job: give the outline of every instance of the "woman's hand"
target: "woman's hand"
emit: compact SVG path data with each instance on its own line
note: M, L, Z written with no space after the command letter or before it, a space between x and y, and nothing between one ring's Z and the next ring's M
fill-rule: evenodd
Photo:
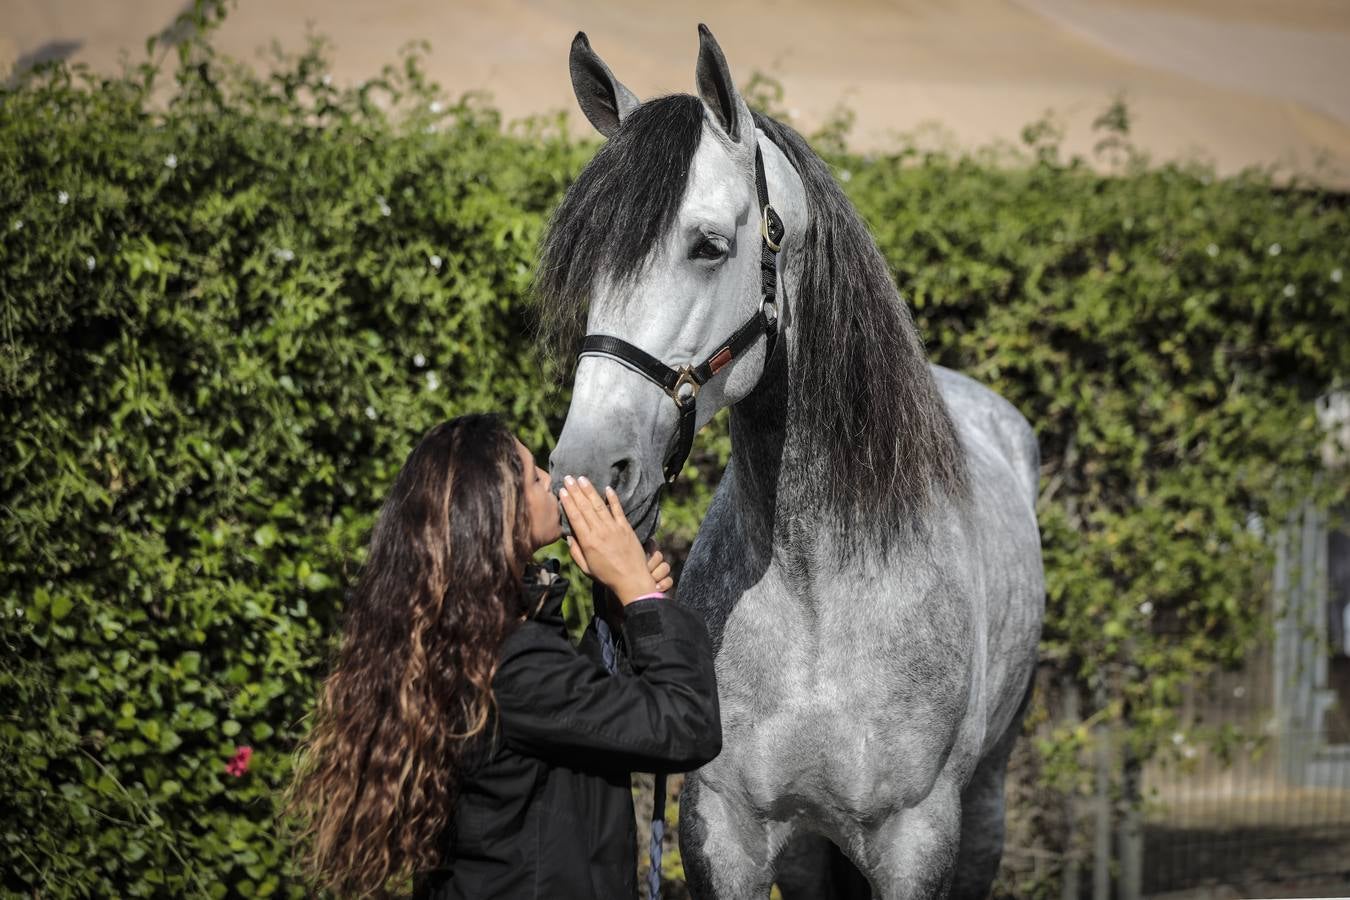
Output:
M669 592L674 587L670 564L664 559L663 555L654 542L650 541L643 547L647 553L648 569L657 586L658 591Z
M625 606L641 596L661 590L651 568L646 554L628 522L615 492L608 487L603 498L586 478L577 479L567 476L559 496L572 531L568 544L574 558L582 571L605 584ZM667 565L665 577L670 575Z

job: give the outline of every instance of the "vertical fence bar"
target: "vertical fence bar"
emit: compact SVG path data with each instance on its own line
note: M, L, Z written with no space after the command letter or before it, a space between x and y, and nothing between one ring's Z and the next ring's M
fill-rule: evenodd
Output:
M1081 900L1081 868L1074 838L1077 833L1078 814L1076 801L1077 793L1072 789L1065 798L1065 818L1068 825L1067 853L1061 877L1061 900ZM1064 716L1067 721L1076 724L1081 721L1079 693L1077 684L1072 676L1065 676L1062 683Z
M1110 900L1111 893L1110 870L1112 837L1111 829L1110 766L1110 735L1107 725L1101 724L1094 728L1096 739L1095 743L1096 771L1094 801L1095 833L1093 884L1093 900ZM1099 687L1097 694L1104 693Z
M1142 769L1132 750L1127 736L1122 743L1122 810L1118 840L1119 845L1120 877L1119 894L1120 900L1142 900L1143 861L1143 840L1141 816L1141 785Z
M1272 667L1273 712L1276 720L1275 737L1279 776L1286 782L1292 781L1295 775L1295 767L1290 745L1290 736L1296 727L1295 704L1292 694L1297 670L1297 662L1294 658L1298 628L1293 600L1294 577L1291 571L1298 550L1290 545L1297 540L1296 520L1292 513L1276 536L1276 554L1273 580L1272 607L1275 635L1275 649Z

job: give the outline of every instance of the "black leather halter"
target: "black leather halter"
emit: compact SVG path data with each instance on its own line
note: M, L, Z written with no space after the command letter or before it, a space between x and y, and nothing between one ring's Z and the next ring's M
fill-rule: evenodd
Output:
M673 368L632 344L617 337L593 334L585 336L578 356L601 355L612 357L661 387L674 401L679 412L677 443L664 464L665 484L670 485L675 481L686 460L694 439L696 416L696 399L700 388L730 362L752 346L761 335L765 338L765 366L766 370L776 345L778 312L776 260L785 232L782 220L770 204L762 155L757 145L755 155L755 178L760 212L761 248L761 302L757 312L701 363Z

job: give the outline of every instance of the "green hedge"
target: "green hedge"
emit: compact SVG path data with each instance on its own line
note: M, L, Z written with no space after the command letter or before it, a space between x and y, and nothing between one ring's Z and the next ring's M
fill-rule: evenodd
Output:
M411 445L434 422L468 410L504 409L541 453L558 432L567 404L534 347L527 296L536 241L550 208L596 145L568 139L558 120L509 127L473 96L454 103L422 79L414 56L351 91L328 85L320 47L260 75L222 62L200 40L183 45L175 84L159 91L151 66L108 80L54 67L0 93L0 547L0 785L0 884L10 896L301 895L273 814L379 500ZM1130 723L1143 756L1174 726L1180 687L1208 667L1237 662L1260 629L1266 530L1313 484L1318 436L1310 402L1350 369L1350 223L1344 197L1312 188L1276 188L1260 173L1218 181L1202 168L1129 166L1119 178L1096 175L1079 160L1061 160L1042 129L1028 134L1032 152L1016 167L911 149L865 158L841 152L846 116L821 141L888 257L935 359L973 374L1011 399L1039 430L1046 467L1040 508L1051 597L1044 656L1066 674L1109 690L1104 714ZM727 449L722 424L704 435L668 518L670 546L687 547ZM1041 746L1054 778L1073 781L1075 736ZM224 768L241 744L254 748L248 773L236 778Z
M533 247L549 206L589 152L549 133L507 138L492 111L465 104L432 107L415 69L391 71L361 93L325 86L314 55L266 79L232 79L203 54L162 112L130 80L80 84L58 70L0 97L0 296L3 300L3 577L3 847L5 888L54 896L270 894L280 888L286 868L271 823L275 799L325 661L345 586L350 584L378 501L414 442L434 422L470 409L505 409L539 448L558 423L559 399L544 392L521 298L530 282ZM224 772L237 744L254 747L250 772L238 779ZM402 109L395 123L380 107Z

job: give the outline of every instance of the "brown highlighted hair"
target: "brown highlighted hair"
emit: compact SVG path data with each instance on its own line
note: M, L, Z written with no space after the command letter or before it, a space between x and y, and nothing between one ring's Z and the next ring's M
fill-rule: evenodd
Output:
M439 863L442 835L454 805L466 744L487 727L492 709L491 683L501 642L522 615L521 573L531 554L523 471L512 434L496 416L467 415L433 427L409 455L380 511L371 536L368 557L346 605L343 640L331 673L322 686L309 736L301 748L296 777L286 798L285 813L299 820L303 868L317 882L340 896L379 895Z

